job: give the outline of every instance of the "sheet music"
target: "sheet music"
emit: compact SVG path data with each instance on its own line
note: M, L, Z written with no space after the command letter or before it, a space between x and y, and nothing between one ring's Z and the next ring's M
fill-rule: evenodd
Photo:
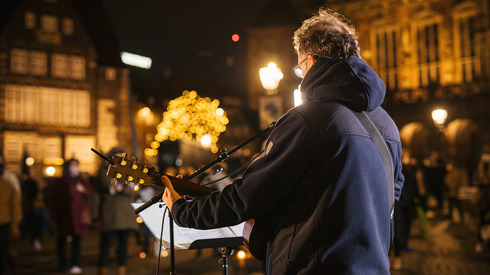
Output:
M243 223L233 226L214 229L208 229L204 230L181 227L174 222L174 249L188 249L192 242L197 240L216 239L229 238L242 237L243 228L245 223ZM159 240L161 235L162 219L164 216L164 226L162 240L162 244L165 249L170 249L170 233L168 210L165 214L166 205L162 202L154 204L138 214L143 220L156 239ZM143 204L142 202L130 203L134 209L136 209Z

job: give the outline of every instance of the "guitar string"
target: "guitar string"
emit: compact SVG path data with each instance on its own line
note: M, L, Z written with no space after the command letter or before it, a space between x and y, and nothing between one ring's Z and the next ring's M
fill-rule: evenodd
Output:
M254 157L246 163L240 167L236 169L231 173L223 177L205 184L201 184L202 186L206 186L220 181L226 178L234 176L236 174L237 174L246 168L254 161L260 156L264 153L265 150L262 150Z

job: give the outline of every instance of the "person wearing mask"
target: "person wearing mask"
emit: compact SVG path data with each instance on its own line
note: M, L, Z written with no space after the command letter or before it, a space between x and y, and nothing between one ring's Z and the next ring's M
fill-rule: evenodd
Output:
M80 175L79 160L72 158L64 163L63 172L63 176L56 181L53 186L51 195L50 208L51 219L55 227L57 252L60 271L68 271L72 274L78 274L83 272L80 261L81 251L81 242L82 236L86 233L91 222L90 215L90 204L89 199L92 193L91 187L88 181ZM67 256L67 245L68 239L71 239L71 261L68 265Z
M219 192L189 200L184 199L175 191L168 177L161 177L166 187L162 198L171 211L174 220L179 226L203 229L234 225L251 219L267 221L265 257L267 274L390 274L389 252L391 239L390 193L394 191L395 199L399 198L403 182L401 167L401 144L398 130L394 122L381 106L385 95L385 85L372 68L360 58L360 50L354 28L348 24L342 15L327 9L320 9L316 15L304 21L301 27L295 31L293 41L298 57L298 74L304 78L300 86L304 104L291 109L278 120L266 143L265 155L251 164L242 176ZM354 113L364 112L382 135L393 159L393 175L388 175L381 157L369 134ZM394 179L394 190L389 190L387 176Z

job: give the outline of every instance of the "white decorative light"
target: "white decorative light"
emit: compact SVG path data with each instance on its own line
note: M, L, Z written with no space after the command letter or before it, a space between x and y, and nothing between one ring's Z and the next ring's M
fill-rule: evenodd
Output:
M151 58L135 54L126 52L122 51L124 52L121 52L121 59L123 63L129 65L141 68L147 69L151 68L152 63L152 59Z

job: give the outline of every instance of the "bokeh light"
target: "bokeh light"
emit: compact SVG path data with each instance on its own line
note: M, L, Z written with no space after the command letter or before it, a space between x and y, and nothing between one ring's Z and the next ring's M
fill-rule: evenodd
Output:
M201 143L204 147L208 148L214 153L218 152L217 144L219 135L226 130L226 126L229 122L225 111L219 107L220 102L216 99L212 100L208 97L201 98L196 91L189 91L185 90L181 96L170 101L166 110L163 114L163 118L161 122L157 127L158 132L155 136L150 148L145 148L145 154L149 156L154 156L158 154L158 148L161 142L168 140L173 141L183 139L194 139Z

